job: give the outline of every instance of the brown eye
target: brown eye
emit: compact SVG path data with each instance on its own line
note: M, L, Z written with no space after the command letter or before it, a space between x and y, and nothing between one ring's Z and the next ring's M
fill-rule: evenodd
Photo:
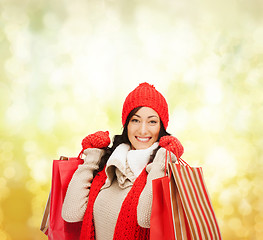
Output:
M132 119L131 122L136 123L140 122L139 121L138 119Z

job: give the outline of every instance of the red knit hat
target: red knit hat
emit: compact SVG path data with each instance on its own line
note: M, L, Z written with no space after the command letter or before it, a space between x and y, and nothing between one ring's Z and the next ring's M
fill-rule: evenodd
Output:
M145 82L143 83L142 83L131 92L127 96L123 105L122 114L122 122L123 126L124 126L128 116L131 111L135 108L140 106L149 107L155 110L158 114L163 124L165 129L167 128L169 119L168 108L167 102L166 101L162 94L156 90L154 86Z

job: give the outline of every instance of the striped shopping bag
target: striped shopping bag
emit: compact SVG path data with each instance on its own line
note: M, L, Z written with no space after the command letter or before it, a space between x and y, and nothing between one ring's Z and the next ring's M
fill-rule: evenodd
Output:
M173 163L169 162L169 168L172 173L172 175L170 183L172 208L174 221L175 234L177 239L210 240L220 240L222 239L218 223L212 205L204 180L202 169L201 167L191 167L188 165L177 163Z

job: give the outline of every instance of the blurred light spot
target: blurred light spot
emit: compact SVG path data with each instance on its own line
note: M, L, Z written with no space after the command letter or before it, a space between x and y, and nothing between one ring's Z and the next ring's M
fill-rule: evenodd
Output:
M17 101L17 102L12 105L7 109L6 116L7 123L15 124L22 123L27 117L29 113L29 110L25 103Z
M205 100L206 104L219 104L222 100L222 89L221 85L219 81L213 81L212 78L210 82L206 82L204 87L205 93Z
M224 207L222 209L224 217L225 216L230 216L234 213L234 209L232 205L225 201L225 203L222 202L222 204Z
M210 88L213 92L214 90L216 94L218 94L217 98L220 98L221 93L221 84L218 78L219 66L221 65L220 62L220 58L214 54L210 54L202 61L199 67L199 71L200 77L205 88L207 84L208 86L208 91ZM208 93L207 93L210 100L213 97ZM214 87L210 85L215 84L215 87ZM219 86L219 90L215 89Z
M238 208L241 215L245 216L250 214L252 210L252 208L250 204L246 199L242 199L240 203Z
M192 85L197 82L198 76L199 73L197 68L195 67L188 69L186 73L184 75L184 80L183 78L184 82L185 82Z
M72 152L69 148L65 146L62 146L58 148L57 151L57 156L71 156ZM79 143L78 146L80 146Z
M16 38L18 33L19 33L20 26L16 24L10 23L9 23L5 25L4 30L5 33L9 41L11 42L14 41L12 40Z
M31 175L34 180L38 183L45 183L48 181L49 175L47 174L50 166L50 162L43 158L34 159L32 162L32 156L28 156L27 158L27 162L29 167L31 171Z
M235 188L231 187L227 188L220 192L219 199L218 199L221 203L223 205L230 205L235 201L235 197L239 192L239 190ZM227 207L230 208L230 206Z
M55 114L56 116L54 109L53 110L50 106L48 107L43 109L40 114L38 125L41 130L46 131L52 131L53 127L55 123Z
M27 223L29 227L34 228L38 228L39 226L39 216L32 216L28 219Z
M61 115L62 119L66 122L72 123L75 122L75 124L78 120L78 116L76 110L77 109L72 106L66 106L62 108Z
M167 127L170 129L172 129L168 131L176 133L174 132L182 131L186 129L187 125L189 122L189 112L184 108L175 108L175 110L170 115L170 119L169 121L173 124L171 124Z
M26 72L25 73L25 69L23 65L19 60L14 57L12 58L11 58L5 62L5 69L8 74L13 77L15 76L18 77L24 76ZM14 53L13 53L14 55L16 54Z
M26 141L24 144L24 150L27 152L36 152L38 150L37 143L33 141Z
M25 185L28 190L29 191L33 193L36 193L38 191L39 187L37 182L33 179L34 180L27 181Z
M251 109L248 107L244 108L240 108L239 112L238 110L237 112L234 119L233 120L233 125L237 131L243 131L247 129L248 128L249 120L249 119L251 115Z
M240 179L237 184L239 189L240 195L242 195L245 199L251 192L253 183L251 183L248 179L244 178L242 179Z
M1 177L0 180L0 188L7 185L5 184L7 183L5 178Z
M64 69L59 68L57 69L56 69L52 72L49 80L49 84L57 89L63 88L64 84L65 84L64 80L66 76L65 71L62 70Z
M228 221L229 227L235 231L236 233L240 231L242 231L242 224L240 219L236 217L234 217L229 220Z
M263 196L262 181L259 185L259 183L255 184L257 183L254 184L252 190L253 188L252 192L254 195L259 196ZM263 200L261 204L262 209L263 207Z
M221 133L224 128L224 124L225 125L223 117L221 113L213 107L205 105L205 106L202 107L196 110L194 116L199 126L200 127L205 131L216 132L220 132Z
M7 167L4 171L4 176L9 179L13 178L15 176L16 172L15 168L13 167Z
M76 101L76 102L84 104L83 103L91 102L93 100L92 97L93 96L91 91L88 91L87 88L86 88L81 85L78 85L74 86L73 90L74 98ZM105 97L104 100L106 100Z
M0 152L0 158L3 164L5 161L6 163L11 161L12 160L14 155L13 152L6 150L2 150L4 151Z
M229 152L223 147L218 146L209 151L205 160L205 164L210 167L216 169L215 175L220 175L220 179L228 178L236 176L237 172L237 164L235 159L233 158L231 153Z

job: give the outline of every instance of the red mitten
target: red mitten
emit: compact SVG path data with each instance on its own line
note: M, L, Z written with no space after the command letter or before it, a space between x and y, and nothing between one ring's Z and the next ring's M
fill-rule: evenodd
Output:
M102 132L104 131L98 131L97 133L91 134L87 136L83 139L82 144L83 150L87 149L88 148L106 148L110 143L109 133L108 131Z
M184 151L184 149L182 145L179 140L175 137L171 136L164 136L160 138L159 143L160 146L170 151L176 155L177 159L179 159L180 158Z

